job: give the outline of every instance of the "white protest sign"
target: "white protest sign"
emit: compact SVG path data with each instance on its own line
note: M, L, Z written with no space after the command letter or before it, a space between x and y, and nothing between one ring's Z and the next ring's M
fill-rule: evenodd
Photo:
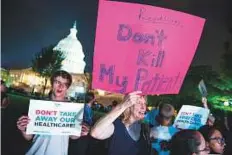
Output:
M62 102L49 101L37 100L30 100L30 105L29 109L28 116L30 119L29 125L28 123L26 134L37 134L56 135L71 135L80 136L81 130L81 124L83 119L84 105L85 104Z
M209 110L205 108L194 106L187 105L183 105L178 114L174 122L174 126L177 128L184 129L198 129L202 126L205 125L208 118L209 112Z

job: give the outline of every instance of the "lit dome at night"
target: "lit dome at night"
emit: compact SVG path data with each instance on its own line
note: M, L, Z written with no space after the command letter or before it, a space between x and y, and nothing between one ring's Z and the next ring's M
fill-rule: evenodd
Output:
M70 30L70 34L65 38L59 41L59 42L54 48L54 50L58 50L63 52L63 53L66 57L62 64L63 65L61 69L66 71L70 73L79 74L83 74L86 63L84 61L84 57L85 57L82 46L80 42L77 38L77 36L76 21L75 21L73 26Z

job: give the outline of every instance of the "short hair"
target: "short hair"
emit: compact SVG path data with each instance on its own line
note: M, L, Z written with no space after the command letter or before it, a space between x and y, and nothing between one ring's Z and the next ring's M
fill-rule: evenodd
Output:
M86 92L85 99L87 103L88 103L95 98L95 96L93 92L88 92L87 94Z
M63 70L58 70L60 71L57 71L52 75L50 79L51 85L53 85L55 78L59 77L59 76L63 78L68 80L67 87L69 88L72 83L72 76L67 72Z
M206 125L203 126L199 128L201 129L197 130L203 135L204 139L208 142L211 141L209 139L217 129L219 132L219 129L215 128L217 127Z
M159 115L164 118L169 119L173 117L174 115L174 108L171 104L163 103L165 104L161 104L159 107Z
M172 138L170 144L170 155L192 155L192 153L198 153L198 147L201 145L200 132L199 132L195 130L183 130L181 131L176 133Z

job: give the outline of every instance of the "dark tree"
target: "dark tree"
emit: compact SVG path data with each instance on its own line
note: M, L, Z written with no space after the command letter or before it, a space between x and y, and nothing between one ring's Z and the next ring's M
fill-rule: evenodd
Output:
M54 46L51 45L51 46L44 48L39 52L35 54L35 56L33 60L32 61L32 67L33 71L38 72L40 76L45 78L45 83L43 91L43 96L46 89L47 83L48 78L51 77L51 76L55 71L60 70L62 66L62 62L65 58L65 57L61 51L53 50Z

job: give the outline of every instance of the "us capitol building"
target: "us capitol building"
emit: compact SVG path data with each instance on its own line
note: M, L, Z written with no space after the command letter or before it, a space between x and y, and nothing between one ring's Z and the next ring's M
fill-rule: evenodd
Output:
M64 39L60 40L53 50L57 50L62 52L66 57L62 64L62 70L69 72L72 76L73 80L73 84L71 86L68 91L68 96L76 98L78 94L83 94L90 88L91 82L91 74L87 73L84 73L84 69L86 65L84 58L85 57L82 46L80 42L77 37L76 21L73 26L70 30L70 33ZM33 92L34 93L42 93L44 87L45 79L39 76L39 74L34 72L32 68L20 69L11 69L7 71L1 67L1 78L7 81L5 75L6 71L9 74L11 86L15 88L20 88L29 93ZM93 90L99 98L106 98L106 102L110 102L113 99L119 100L121 96L114 95L101 90ZM50 82L48 82L46 87L45 94L49 92L51 87ZM110 100L108 101L107 97Z

